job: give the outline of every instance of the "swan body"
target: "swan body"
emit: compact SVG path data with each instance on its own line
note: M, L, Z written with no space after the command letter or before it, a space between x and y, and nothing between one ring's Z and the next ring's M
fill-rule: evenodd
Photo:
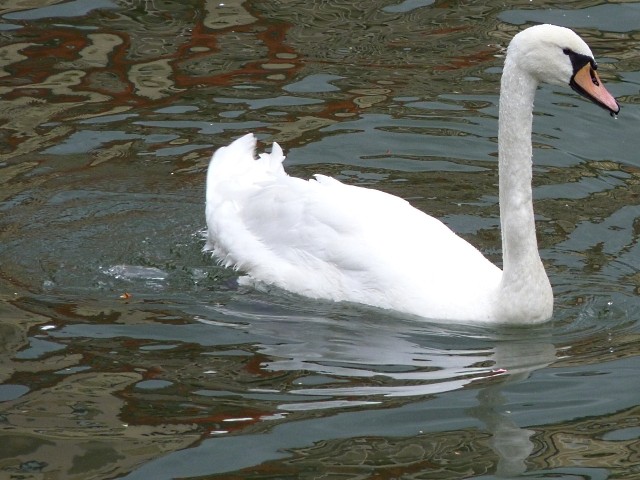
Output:
M458 236L440 221L414 208L405 200L377 190L347 185L321 174L309 180L287 176L283 168L284 155L279 145L274 142L271 153L262 153L255 159L256 139L250 133L213 153L207 174L206 203L207 239L205 247L224 265L245 272L249 278L313 298L361 303L441 321L530 324L548 320L552 316L553 294L537 249L531 186L532 166L531 126L534 94L540 81L569 86L614 114L619 111L618 104L602 85L595 71L596 65L589 47L570 29L548 25L540 25L523 30L509 44L501 82L499 117L499 193L503 256L503 271L491 263L473 246Z

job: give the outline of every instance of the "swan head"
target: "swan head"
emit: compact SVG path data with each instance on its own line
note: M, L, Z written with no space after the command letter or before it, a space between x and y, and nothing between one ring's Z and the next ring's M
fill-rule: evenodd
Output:
M515 63L518 68L528 73L538 81L563 86L569 85L573 90L607 110L613 115L618 113L620 108L616 100L604 87L597 73L597 64L589 47L576 33L568 28L547 24L530 27L514 36L508 48L507 55L507 60Z

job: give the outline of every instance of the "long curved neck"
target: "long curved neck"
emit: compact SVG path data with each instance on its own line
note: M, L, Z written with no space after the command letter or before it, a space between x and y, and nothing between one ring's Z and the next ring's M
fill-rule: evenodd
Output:
M531 142L533 102L538 83L532 76L521 70L507 57L502 75L499 108L499 193L503 257L503 274L501 288L504 303L509 303L512 315L518 315L517 310L530 310L537 301L534 297L547 297L552 296L549 283L538 252L532 197L532 146Z

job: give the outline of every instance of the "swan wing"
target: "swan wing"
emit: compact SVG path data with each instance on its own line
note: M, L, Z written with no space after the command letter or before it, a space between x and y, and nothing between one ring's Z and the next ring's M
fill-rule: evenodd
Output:
M207 180L207 218L208 230L206 247L225 265L239 269L256 279L309 297L353 301L413 313L447 317L447 309L461 310L456 294L465 290L469 308L479 308L468 295L469 288L478 290L479 301L486 296L486 289L494 287L488 277L499 283L500 270L492 264L474 247L456 235L440 221L416 209L403 199L376 190L347 185L320 174L309 180L290 177L282 169L283 153L275 142L271 154L262 154L254 160L255 138L250 134L215 152L210 165Z

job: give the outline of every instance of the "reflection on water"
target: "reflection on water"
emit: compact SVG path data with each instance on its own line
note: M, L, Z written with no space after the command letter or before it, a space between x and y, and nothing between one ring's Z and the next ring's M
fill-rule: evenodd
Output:
M76 0L39 3L7 0L0 7L0 423L0 475L22 478L418 478L422 479L565 478L635 478L639 475L638 290L640 284L637 217L639 166L634 144L640 70L635 49L640 3L574 2L570 5L492 2L457 4L435 1L295 2ZM557 295L554 322L536 328L508 329L434 325L366 307L315 302L280 291L238 285L236 273L220 268L202 252L204 174L211 150L252 129L265 144L277 139L288 153L286 169L303 178L317 171L397 194L446 221L495 260L500 261L496 182L497 88L504 46L526 24L544 21L576 27L598 56L601 75L624 108L616 121L569 92L547 87L540 90L534 124L536 210L542 254Z

